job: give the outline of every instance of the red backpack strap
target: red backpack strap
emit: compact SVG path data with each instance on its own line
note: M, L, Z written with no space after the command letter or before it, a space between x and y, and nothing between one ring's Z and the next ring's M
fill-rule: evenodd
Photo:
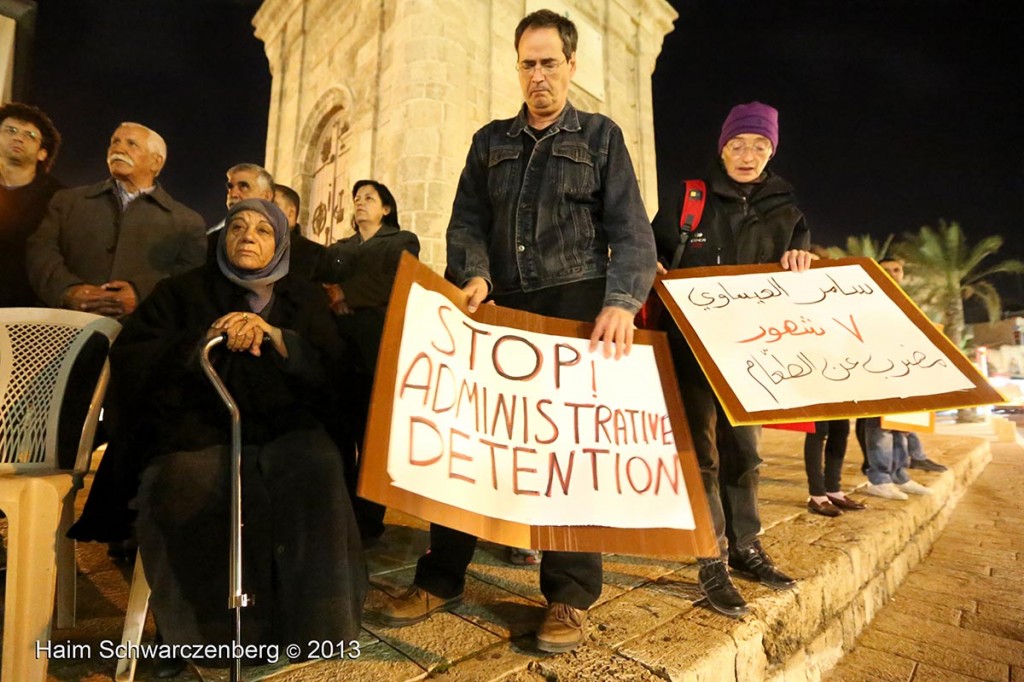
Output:
M699 225L706 201L706 186L704 180L686 180L683 184L683 202L679 222L679 243L676 247L668 269L676 269L681 262L691 234Z
M695 230L700 222L705 203L706 193L706 186L704 180L685 180L684 185L684 197L679 226L682 232L691 232Z

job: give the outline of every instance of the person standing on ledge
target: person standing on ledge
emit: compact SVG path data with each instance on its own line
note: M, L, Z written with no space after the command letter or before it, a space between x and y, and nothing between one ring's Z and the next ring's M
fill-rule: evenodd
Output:
M546 9L525 16L516 29L517 69L525 103L515 118L492 121L475 134L458 187L447 234L448 272L467 296L470 313L489 298L499 305L549 316L596 323L590 344L592 352L601 346L606 357L628 354L633 339L633 319L650 290L657 266L654 240L621 129L606 116L579 111L568 101L569 84L576 70L577 29L570 20ZM582 641L588 610L603 590L601 554L546 550L540 564L540 585L549 607L536 639L539 650L553 652L574 650ZM430 551L419 559L413 588L378 614L385 625L402 626L420 622L439 610L451 610L460 603L477 537L432 523Z
M803 215L795 202L791 185L766 167L779 145L778 111L765 103L753 102L733 107L723 125L717 147L718 155L705 180L703 216L689 231L680 229L683 200L663 202L653 224L662 264L670 269L703 266L779 263L783 269L799 272L808 269L815 256L809 252L810 234ZM777 568L758 541L761 525L758 507L760 426L732 426L693 354L673 323L668 330L677 376L721 554L720 558L699 560L699 585L711 606L722 614L740 618L750 610L731 579L727 565L775 589L791 589L797 582Z

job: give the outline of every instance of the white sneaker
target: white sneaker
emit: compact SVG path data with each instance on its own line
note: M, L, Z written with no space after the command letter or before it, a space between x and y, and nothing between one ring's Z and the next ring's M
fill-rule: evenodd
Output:
M868 484L865 489L864 492L870 495L888 499L900 500L904 500L908 499L908 495L903 492L892 482L881 484Z
M906 483L900 484L897 485L898 489L903 492L918 495L930 495L935 494L933 490L923 485L909 479Z

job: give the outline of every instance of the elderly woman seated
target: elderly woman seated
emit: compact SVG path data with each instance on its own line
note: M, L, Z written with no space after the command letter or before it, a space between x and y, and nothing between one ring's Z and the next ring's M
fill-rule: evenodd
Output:
M229 475L230 420L226 409L197 362L196 347L203 339L226 333L226 344L210 353L215 367L239 405L242 425L243 575L245 593L255 596L255 604L241 611L243 644L278 644L349 640L357 636L366 588L365 566L338 450L321 425L331 406L328 366L337 360L341 345L321 288L288 275L289 247L286 218L269 200L249 199L233 205L217 243L216 262L162 282L127 321L110 355L121 404L127 404L143 450L136 527L140 551L152 590L152 608L163 639L170 644L227 643L232 639L231 612L227 607L230 480Z

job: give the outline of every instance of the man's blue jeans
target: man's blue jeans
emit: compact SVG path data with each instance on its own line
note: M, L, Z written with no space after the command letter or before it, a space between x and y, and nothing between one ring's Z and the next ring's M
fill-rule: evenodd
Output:
M864 433L868 464L866 473L870 483L877 485L888 483L902 484L908 482L910 478L908 471L909 459L907 447L903 445L902 438L899 447L895 446L896 435L903 433L881 428L880 423L880 417L864 419Z
M918 436L914 432L896 431L892 431L894 440L893 444L894 450L898 453L908 454L911 461L920 461L928 459L923 451L923 447Z

